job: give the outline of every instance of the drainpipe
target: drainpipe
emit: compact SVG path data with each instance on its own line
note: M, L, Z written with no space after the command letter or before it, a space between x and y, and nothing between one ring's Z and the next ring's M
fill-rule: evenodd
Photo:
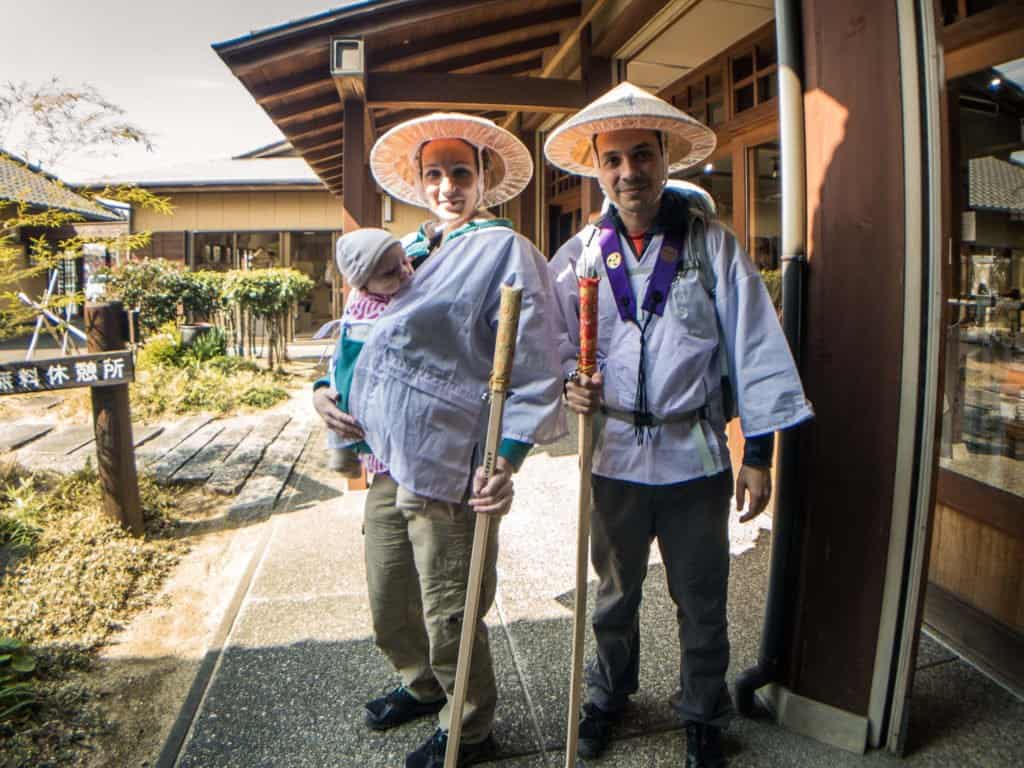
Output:
M807 265L805 232L807 227L805 145L802 75L800 0L775 0L775 13L778 56L780 135L782 176L782 283L783 329L798 367L803 335L804 291ZM791 595L797 594L789 584L794 581L800 558L800 526L798 506L797 437L794 429L780 433L776 486L776 499L768 590L758 665L741 673L736 682L736 706L741 714L748 715L753 711L755 690L779 679L795 613Z

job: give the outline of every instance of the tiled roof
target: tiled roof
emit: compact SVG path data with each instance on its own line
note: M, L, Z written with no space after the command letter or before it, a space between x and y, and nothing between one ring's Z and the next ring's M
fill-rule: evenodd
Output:
M323 188L322 182L301 157L258 157L252 158L206 160L186 164L126 173L100 179L95 183L130 184L144 188L183 187L282 186L293 186Z
M976 210L986 210L1015 213L1024 213L1024 167L989 156L969 160L969 208Z
M91 221L118 221L123 220L116 213L85 197L74 192L66 187L55 177L5 152L0 152L0 200L28 203L35 206L80 214L85 219Z

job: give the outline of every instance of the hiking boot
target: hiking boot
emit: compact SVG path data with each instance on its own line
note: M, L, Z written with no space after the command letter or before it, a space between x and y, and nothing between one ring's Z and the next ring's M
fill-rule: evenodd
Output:
M417 718L438 713L445 706L445 697L433 702L420 702L402 685L386 694L365 704L364 721L371 730L381 731L396 727Z
M613 726L620 718L620 713L608 712L589 702L582 706L582 716L579 723L579 732L577 746L577 757L581 759L595 759L601 756L607 748Z
M690 722L686 724L687 747L686 768L725 768L726 762L721 743L721 729L711 725Z
M447 732L439 728L420 747L406 756L405 768L443 768L448 738ZM457 767L462 768L493 759L497 754L497 745L491 733L483 741L471 744L460 743Z

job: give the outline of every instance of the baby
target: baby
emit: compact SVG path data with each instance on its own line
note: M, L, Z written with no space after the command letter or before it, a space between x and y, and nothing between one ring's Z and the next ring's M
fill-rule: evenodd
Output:
M388 232L382 229L364 228L346 234L339 239L336 250L337 267L352 289L340 321L340 335L325 378L317 384L327 383L338 392L338 407L346 412L356 360L373 325L412 274L412 266L401 244ZM359 477L361 473L359 454L364 454L363 459L367 470L374 474L387 470L371 453L365 442L347 443L332 431L328 431L329 467L347 477Z

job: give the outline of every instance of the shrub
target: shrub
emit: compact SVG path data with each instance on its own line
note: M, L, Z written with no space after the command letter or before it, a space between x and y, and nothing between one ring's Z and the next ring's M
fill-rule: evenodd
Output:
M156 333L149 337L137 356L137 368L145 368L160 365L179 366L185 352L182 342L181 334L172 320L159 327Z
M36 703L37 697L33 685L25 679L37 668L35 660L23 643L13 638L0 636L0 724L9 720L15 715Z
M182 295L186 290L186 275L179 266L162 259L146 259L135 262L126 262L110 272L110 297L122 301L127 308L140 307L141 323L144 329L151 332L176 319Z
M223 357L227 354L227 340L223 329L213 326L196 338L186 349L183 362L193 365L198 364L218 358Z
M40 515L41 498L37 491L33 478L25 475L14 477L17 473L11 472L0 488L0 545L8 545L17 552L25 552L33 548L41 532Z

